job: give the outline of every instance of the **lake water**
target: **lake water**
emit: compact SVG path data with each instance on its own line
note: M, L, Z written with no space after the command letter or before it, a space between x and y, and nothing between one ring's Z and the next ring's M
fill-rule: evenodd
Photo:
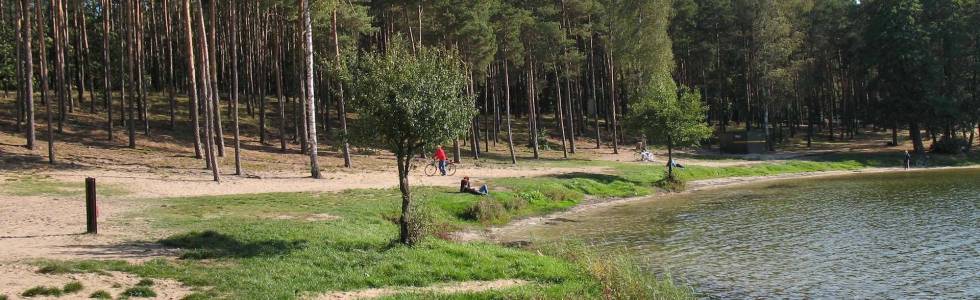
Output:
M652 272L668 272L676 278L693 286L704 298L871 298L875 299L918 298L980 299L980 168L917 172L866 174L776 181L703 191L635 202L583 212L560 221L537 225L504 235L504 239L541 239L572 238L592 242L606 249L627 249L650 263Z

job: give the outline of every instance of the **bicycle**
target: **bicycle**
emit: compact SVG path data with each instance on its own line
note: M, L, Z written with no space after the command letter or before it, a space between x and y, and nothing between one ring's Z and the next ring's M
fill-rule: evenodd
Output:
M435 160L425 166L424 170L424 174L428 176L435 176L436 174L440 174L438 166L439 161ZM451 161L447 161L445 168L447 176L453 176L456 172L456 168L455 164Z

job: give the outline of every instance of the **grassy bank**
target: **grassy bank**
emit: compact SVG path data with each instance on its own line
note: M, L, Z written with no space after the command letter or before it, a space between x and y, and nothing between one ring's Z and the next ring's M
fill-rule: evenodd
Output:
M433 237L414 247L395 245L399 199L398 190L354 190L337 193L285 193L163 199L160 206L141 213L152 220L156 226L174 233L158 243L182 249L179 260L153 260L140 264L98 261L42 262L48 272L67 272L115 270L133 273L148 278L173 278L198 289L198 296L233 298L290 298L333 291L355 290L378 287L428 286L441 283L481 280L522 279L528 284L493 291L436 296L440 298L600 298L611 295L626 298L690 298L694 292L667 279L656 279L638 267L649 263L635 261L627 255L598 254L594 249L576 245L536 245L534 249L518 249L482 242L458 243L436 238L458 230L481 228L516 218L559 211L577 205L587 197L623 197L650 194L663 176L663 166L626 163L589 162L611 168L609 174L578 173L532 178L505 178L491 180L492 196L479 196L457 193L454 188L418 187L414 192ZM690 166L678 172L682 179L691 180L733 176L752 176L890 166L891 157L848 157L717 168ZM400 294L389 298L428 299L434 295ZM976 157L950 159L951 165L976 163Z
M603 263L561 256L540 255L536 252L483 243L457 243L431 238L414 248L393 244L392 239L397 236L397 227L391 220L398 212L398 195L396 190L356 190L340 193L315 194L305 193L288 193L168 199L166 205L145 213L153 218L157 226L179 232L159 242L165 245L183 249L180 260L154 260L141 264L97 261L43 262L44 270L51 273L108 270L129 272L148 278L173 278L191 286L200 287L203 296L233 298L289 298L332 291L355 290L376 287L427 286L439 283L477 280L524 279L530 284L497 291L455 296L470 297L601 298L606 277L593 276L592 270ZM440 209L451 197L439 198L447 193L446 189L423 188L418 190L419 197L427 199L425 209L435 227L441 230L481 225L477 222L456 216L453 210ZM651 286L635 286L641 293L671 295L690 295L688 290L665 283Z

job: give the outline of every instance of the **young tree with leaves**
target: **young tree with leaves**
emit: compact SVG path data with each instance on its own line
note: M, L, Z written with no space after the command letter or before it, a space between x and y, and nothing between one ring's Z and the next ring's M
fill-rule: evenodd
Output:
M368 146L377 146L392 151L396 157L400 189L402 196L402 213L400 219L400 241L405 244L415 244L420 237L410 232L409 227L413 220L413 206L408 174L412 167L413 157L425 149L450 141L465 133L476 111L472 106L472 99L462 93L466 84L464 68L456 57L444 51L426 47L417 47L414 55L403 42L396 39L384 53L370 53L352 63L347 77L352 91L351 103L359 115L352 132L357 144Z

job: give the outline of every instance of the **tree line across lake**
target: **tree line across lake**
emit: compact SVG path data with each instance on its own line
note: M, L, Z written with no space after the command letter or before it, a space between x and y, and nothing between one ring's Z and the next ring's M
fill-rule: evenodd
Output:
M343 152L346 167L351 167L349 142L380 144L384 141L358 138L355 130L371 111L359 97L388 97L364 86L373 71L395 72L365 58L399 49L414 55L390 55L410 59L433 50L459 70L429 78L428 84L455 87L467 105L453 117L465 116L468 121L446 131L456 134L456 160L461 139L476 158L499 142L509 145L511 161L516 162L512 115L518 115L528 134L526 144L537 159L546 136L559 137L566 157L585 139L618 152L622 145L642 136L674 146L695 144L713 131L762 130L771 149L786 131L812 138L850 139L862 128L890 129L897 145L899 132L908 130L916 152L928 151L921 132L932 138L932 150L957 151L972 144L980 115L980 42L980 4L975 0L819 0L797 1L755 0L588 0L474 1L440 0L382 1L298 0L226 1L208 0L17 0L0 2L0 88L17 91L15 104L2 106L32 150L41 129L53 164L56 159L55 135L78 113L96 114L110 141L116 133L125 135L131 148L137 146L136 136L167 130L192 135L195 154L220 179L214 157L225 155L226 141L235 149L235 174L243 174L240 158L240 118L252 118L257 124L254 134L263 143L276 143L283 150L293 146L310 155L312 176L319 177L316 152L319 139L328 139ZM393 85L382 89L397 94L404 91ZM163 112L163 122L153 123L153 114ZM151 101L151 94L160 95L166 102ZM462 76L457 80L446 79L445 74Z

